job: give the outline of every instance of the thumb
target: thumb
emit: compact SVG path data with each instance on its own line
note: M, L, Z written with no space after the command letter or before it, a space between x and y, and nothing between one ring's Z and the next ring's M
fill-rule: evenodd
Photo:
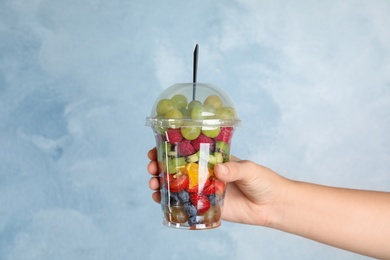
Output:
M246 161L232 161L221 164L217 164L214 168L214 172L217 178L222 181L226 182L243 181L249 181L253 178L256 171L255 167L257 166L253 163L245 160Z

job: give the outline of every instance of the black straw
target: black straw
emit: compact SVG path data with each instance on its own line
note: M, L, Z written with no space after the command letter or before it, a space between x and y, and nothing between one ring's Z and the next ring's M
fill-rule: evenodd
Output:
M198 58L198 44L196 44L194 52L193 63L193 100L195 100L196 96L196 88L197 76Z

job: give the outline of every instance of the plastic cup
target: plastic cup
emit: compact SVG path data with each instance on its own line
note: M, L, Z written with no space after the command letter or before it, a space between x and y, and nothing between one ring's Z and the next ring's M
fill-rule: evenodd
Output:
M146 118L146 125L151 127L155 135L158 158L163 224L169 227L181 229L200 230L216 228L221 225L220 219L223 209L226 184L215 177L214 172L214 166L219 163L223 163L230 160L231 141L235 128L241 124L232 101L222 90L210 84L194 83L179 83L168 88L160 94L154 105L150 116Z

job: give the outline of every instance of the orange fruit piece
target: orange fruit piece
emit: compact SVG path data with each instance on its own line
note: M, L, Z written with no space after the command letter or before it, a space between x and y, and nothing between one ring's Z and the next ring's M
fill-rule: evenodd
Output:
M186 164L185 168L185 172L189 177L189 188L192 188L197 185L204 185L204 184L207 180L209 178L214 175L214 173L213 169L207 168L207 166L203 165L199 166L199 165L200 164L192 162L194 163L190 163Z
M210 168L208 168L209 174L208 178L209 176L209 178L213 176L214 176L214 170Z
M188 163L185 168L189 177L189 187L191 188L197 185L198 185L198 175L199 165L196 163Z

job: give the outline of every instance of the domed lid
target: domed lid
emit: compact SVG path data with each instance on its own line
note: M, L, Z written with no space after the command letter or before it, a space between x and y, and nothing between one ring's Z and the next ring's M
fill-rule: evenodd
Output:
M241 121L238 117L236 109L233 102L227 94L214 85L202 83L179 83L171 86L160 94L153 106L150 116L146 118L146 126L162 128L171 127L180 127L181 125L192 126L237 126L241 125Z

